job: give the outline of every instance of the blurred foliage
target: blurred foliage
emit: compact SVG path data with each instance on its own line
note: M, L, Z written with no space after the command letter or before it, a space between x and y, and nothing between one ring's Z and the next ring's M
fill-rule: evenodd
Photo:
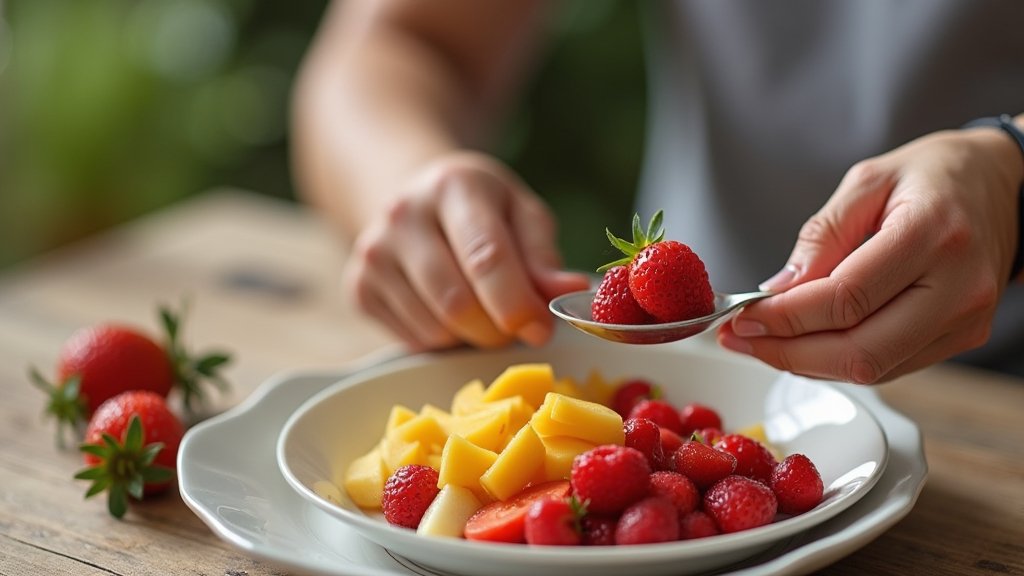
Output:
M214 185L234 186L294 199L287 158L287 107L291 81L325 4L311 0L282 3L251 0L19 0L0 2L0 75L0 266L150 211ZM568 264L592 270L607 257L603 226L628 222L642 145L644 84L636 5L627 2L577 0L560 5L546 62L507 127L498 152L552 203L561 221Z

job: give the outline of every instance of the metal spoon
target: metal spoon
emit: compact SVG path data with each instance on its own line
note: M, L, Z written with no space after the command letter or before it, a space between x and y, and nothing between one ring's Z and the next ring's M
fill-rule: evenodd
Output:
M715 310L709 315L688 320L668 323L640 325L610 324L593 321L591 314L591 305L596 293L595 291L581 291L562 295L550 301L549 308L553 313L583 332L611 341L633 344L653 344L670 342L688 338L721 325L747 304L773 295L773 292L763 291L735 294L715 293Z

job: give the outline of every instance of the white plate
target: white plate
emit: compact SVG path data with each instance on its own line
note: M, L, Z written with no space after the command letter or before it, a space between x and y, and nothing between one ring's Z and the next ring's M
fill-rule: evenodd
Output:
M394 556L300 497L286 482L278 470L274 457L275 445L283 425L299 405L345 376L337 373L289 373L268 380L236 408L191 428L179 451L179 486L183 499L216 535L248 554L293 572L329 576L406 576L431 572ZM756 556L714 573L736 576L786 576L806 574L846 556L885 532L912 509L927 474L920 434L915 424L885 405L871 388L842 386L847 394L859 400L879 421L889 441L889 461L878 483L864 498L834 518L780 542ZM367 367L379 360L368 360Z
M751 359L688 342L667 346L628 346L609 344L573 332L560 334L556 342L539 349L515 348L486 352L473 350L412 356L362 371L344 379L304 403L286 423L278 444L277 461L285 478L302 497L375 542L421 565L457 574L475 574L483 564L496 576L557 576L580 572L590 576L694 574L741 561L776 542L831 518L863 497L882 474L888 452L884 434L874 417L857 402L827 383L781 373ZM343 495L340 506L317 495L316 485L326 480L340 487L346 466L378 443L392 405L400 403L417 410L426 403L446 407L460 386L479 377L488 383L508 366L526 362L550 362L557 377L571 376L582 381L594 368L610 380L643 376L660 385L665 399L678 406L695 400L718 409L727 430L763 422L769 441L784 453L804 453L819 468L825 487L824 501L810 512L751 530L704 539L629 547L530 547L421 536L409 530L391 526L377 513L367 514Z

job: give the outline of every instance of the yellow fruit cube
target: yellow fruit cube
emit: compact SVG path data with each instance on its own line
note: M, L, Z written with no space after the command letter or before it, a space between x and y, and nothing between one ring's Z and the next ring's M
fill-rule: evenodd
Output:
M417 534L429 536L461 538L467 520L481 507L481 503L473 492L463 487L450 483L442 488L424 513L417 529Z
M459 435L469 442L479 447L496 452L505 445L508 439L514 431L509 428L509 411L500 405L491 409L478 411L476 413L453 417L452 424L452 435Z
M383 489L386 480L390 473L386 468L379 446L350 463L344 475L343 485L349 496L355 504L363 508L373 509L380 508Z
M566 377L556 381L553 388L553 392L574 398L581 398L585 399L583 390L579 386L572 378Z
M421 416L425 416L434 418L447 435L450 431L452 415L448 412L432 404L427 403L421 408L419 414Z
M484 383L481 380L477 379L469 382L462 386L454 395L451 405L451 414L456 415L462 415L474 412L483 400L485 389Z
M531 424L540 436L566 436L581 439L596 445L607 444L623 445L624 441L623 423L620 415L613 410L603 405L558 394L550 393L531 419Z
M419 441L407 442L397 438L390 439L385 437L380 444L380 453L386 469L386 476L390 476L400 467L411 464L428 465L427 454L422 445Z
M590 372L587 377L582 386L583 394L583 398L606 406L610 406L611 402L616 386L605 379L601 373L595 370Z
M537 473L538 469L544 464L545 450L537 434L531 426L523 426L511 440L507 446L497 457L495 461L480 478L480 483L490 495L499 500L505 500L522 490Z
M540 437L545 449L544 480L549 481L569 479L573 461L577 455L581 454L595 447L592 443L576 438L561 436Z
M441 461L439 471L438 487L442 488L450 484L461 486L474 492L478 498L484 501L490 501L489 496L480 483L480 478L494 463L498 456L495 452L480 447L457 435L451 435L448 440L441 455Z
M437 419L429 415L418 415L403 423L386 434L386 438L396 440L407 443L412 442L419 442L427 453L440 452L447 439L448 434Z
M391 409L385 427L385 433L389 432L404 423L415 417L418 414L405 406L396 404Z
M484 401L492 401L521 395L526 402L534 407L538 406L543 402L545 395L553 390L555 381L552 367L545 363L537 363L533 364L521 364L509 366L496 378L486 390L483 397Z

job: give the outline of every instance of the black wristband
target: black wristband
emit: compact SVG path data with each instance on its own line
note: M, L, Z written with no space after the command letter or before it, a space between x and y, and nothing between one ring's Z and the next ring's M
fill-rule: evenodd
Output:
M987 127L998 127L1011 136L1024 156L1024 132L1015 125L1012 117L1008 114L1003 114L999 116L979 118L966 123L962 128ZM1011 281L1019 275L1024 268L1024 183L1022 183L1018 201L1018 241L1015 255L1011 266L1010 277Z

